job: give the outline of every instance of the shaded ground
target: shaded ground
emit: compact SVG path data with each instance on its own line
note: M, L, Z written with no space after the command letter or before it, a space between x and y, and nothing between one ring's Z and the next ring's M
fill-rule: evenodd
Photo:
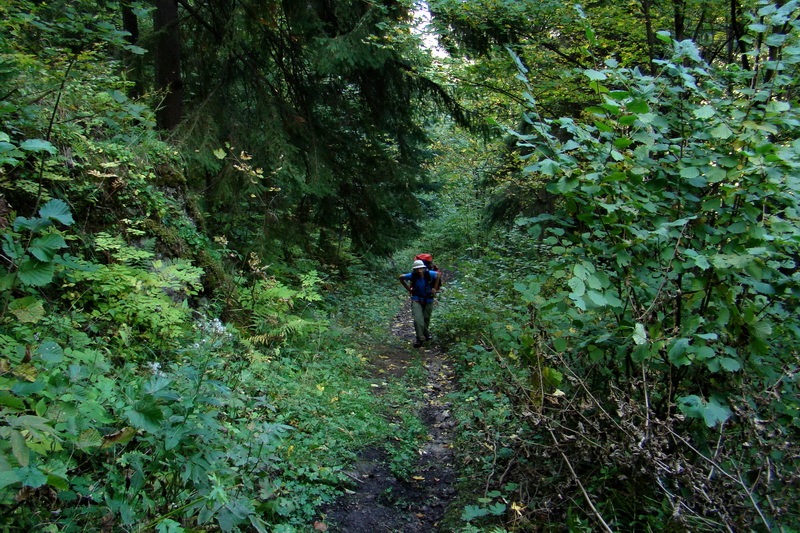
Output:
M418 392L418 414L427 427L428 435L420 450L416 471L409 479L397 479L388 468L388 456L385 449L373 448L364 451L348 476L355 481L356 486L336 503L323 511L324 518L315 524L315 530L343 533L420 533L436 531L444 515L448 504L454 499L457 475L454 465L454 454L451 447L450 432L455 423L450 414L450 406L444 399L454 384L452 370L433 340L418 350L410 346L414 336L411 321L410 305L406 304L397 315L392 326L392 343L378 351L372 362L376 370L376 393L380 394L380 383L388 379L402 379L410 365L419 358L423 360L426 371L426 383Z

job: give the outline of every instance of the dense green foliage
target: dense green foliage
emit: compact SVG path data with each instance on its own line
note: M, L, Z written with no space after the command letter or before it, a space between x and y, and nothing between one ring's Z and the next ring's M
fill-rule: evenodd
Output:
M300 3L256 0L244 2L205 2L188 11L183 27L189 36L183 43L192 59L184 61L184 91L191 95L187 120L175 133L198 152L188 156L205 171L190 178L190 186L203 191L202 207L216 215L208 221L213 232L226 235L238 248L251 246L268 259L283 259L278 251L295 256L317 255L336 265L349 244L374 254L390 253L400 242L421 212L414 193L426 185L426 175L417 170L428 154L425 149L426 134L420 123L429 112L450 113L462 123L467 122L463 112L440 87L423 74L429 58L419 50L417 39L408 32L410 1L349 1ZM208 155L217 150L221 157L242 163L242 149L252 172L238 173Z
M800 128L796 92L800 54L796 2L598 2L582 10L559 2L431 0L433 20L451 57L435 59L417 46L408 1L279 2L274 0L179 2L179 17L163 27L151 19L167 2L39 2L17 0L0 3L0 462L0 525L22 530L300 531L351 482L343 471L360 447L396 437L391 466L397 477L409 476L423 430L409 395L420 367L404 383L381 383L384 397L373 396L364 347L383 334L399 303L395 267L366 256L411 257L400 245L410 240L448 269L445 295L434 316L435 334L459 367L460 389L452 396L463 475L461 499L446 521L453 530L796 530L800 429L798 284ZM465 108L492 126L495 137L477 139L458 127L471 125ZM161 67L179 65L180 88L162 84ZM181 53L163 47L165 33L180 41Z
M15 2L1 5L0 62L4 88L0 108L0 225L3 267L0 277L0 523L4 529L32 531L139 530L143 531L222 530L295 531L307 525L322 504L329 502L352 482L341 471L359 447L392 436L404 443L406 429L386 424L384 403L375 397L363 371L365 358L348 338L353 336L330 319L326 274L310 268L300 271L287 264L265 264L252 246L237 248L225 236L209 234L203 199L193 195L189 186L202 170L190 162L201 156L159 139L151 106L125 95L131 87L114 57L145 51L128 43L114 24L113 3L64 5ZM220 174L258 181L262 175L239 150L213 152L202 146ZM408 444L394 457L395 472L407 473L418 432L408 412ZM404 391L396 390L384 402L402 406ZM235 202L249 203L249 190L240 191ZM343 229L339 221L326 220L330 228ZM275 242L288 252L291 239ZM319 265L318 257L309 256L305 264ZM350 306L343 292L338 301Z
M749 16L748 69L727 63L710 63L694 43L657 35L672 55L655 61L657 71L626 67L615 59L579 72L595 103L560 119L544 116L534 96L538 82L521 57L515 56L528 103L524 128L508 128L524 161L518 179L533 190L546 184L553 201L536 216L522 216L511 231L485 232L488 243L480 259L462 258L460 280L451 288L444 322L452 352L461 360L464 387L459 396L464 446L476 441L492 449L468 448L467 477L483 476L483 497L467 508L474 523L486 519L501 502L507 528L540 528L543 515L578 529L773 530L796 528L798 414L798 237L798 120L795 96L797 73L795 3L781 7L765 4Z

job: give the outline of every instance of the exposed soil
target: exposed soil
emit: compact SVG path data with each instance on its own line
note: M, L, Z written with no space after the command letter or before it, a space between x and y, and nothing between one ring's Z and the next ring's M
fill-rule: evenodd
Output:
M395 318L392 327L392 341L378 350L371 363L375 368L377 377L374 386L377 394L381 393L382 382L402 379L411 364L422 358L426 371L426 385L418 390L418 414L427 427L428 435L420 450L416 470L409 479L398 479L389 471L387 449L373 448L363 451L348 476L356 482L354 488L324 511L323 518L315 524L315 530L339 533L384 533L389 532L420 533L437 531L448 505L455 498L457 474L454 464L454 453L451 446L450 431L455 424L445 397L452 389L454 373L434 340L417 349L411 347L414 337L411 315L410 304L405 304Z

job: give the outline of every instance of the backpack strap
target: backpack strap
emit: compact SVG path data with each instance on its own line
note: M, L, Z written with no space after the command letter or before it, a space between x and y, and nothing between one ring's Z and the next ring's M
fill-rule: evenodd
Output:
M424 272L424 278L426 283L427 293L426 298L433 298L432 290L437 287L432 278L430 270L426 269ZM439 275L437 274L436 282L439 278Z

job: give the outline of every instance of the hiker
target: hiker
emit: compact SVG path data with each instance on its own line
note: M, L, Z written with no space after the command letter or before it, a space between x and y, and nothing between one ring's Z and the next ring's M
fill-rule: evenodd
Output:
M413 320L416 338L414 348L420 347L424 341L431 339L429 327L433 308L434 298L440 287L441 279L437 271L427 269L425 264L422 260L416 259L413 264L411 273L399 275L399 280L403 286L411 294Z

